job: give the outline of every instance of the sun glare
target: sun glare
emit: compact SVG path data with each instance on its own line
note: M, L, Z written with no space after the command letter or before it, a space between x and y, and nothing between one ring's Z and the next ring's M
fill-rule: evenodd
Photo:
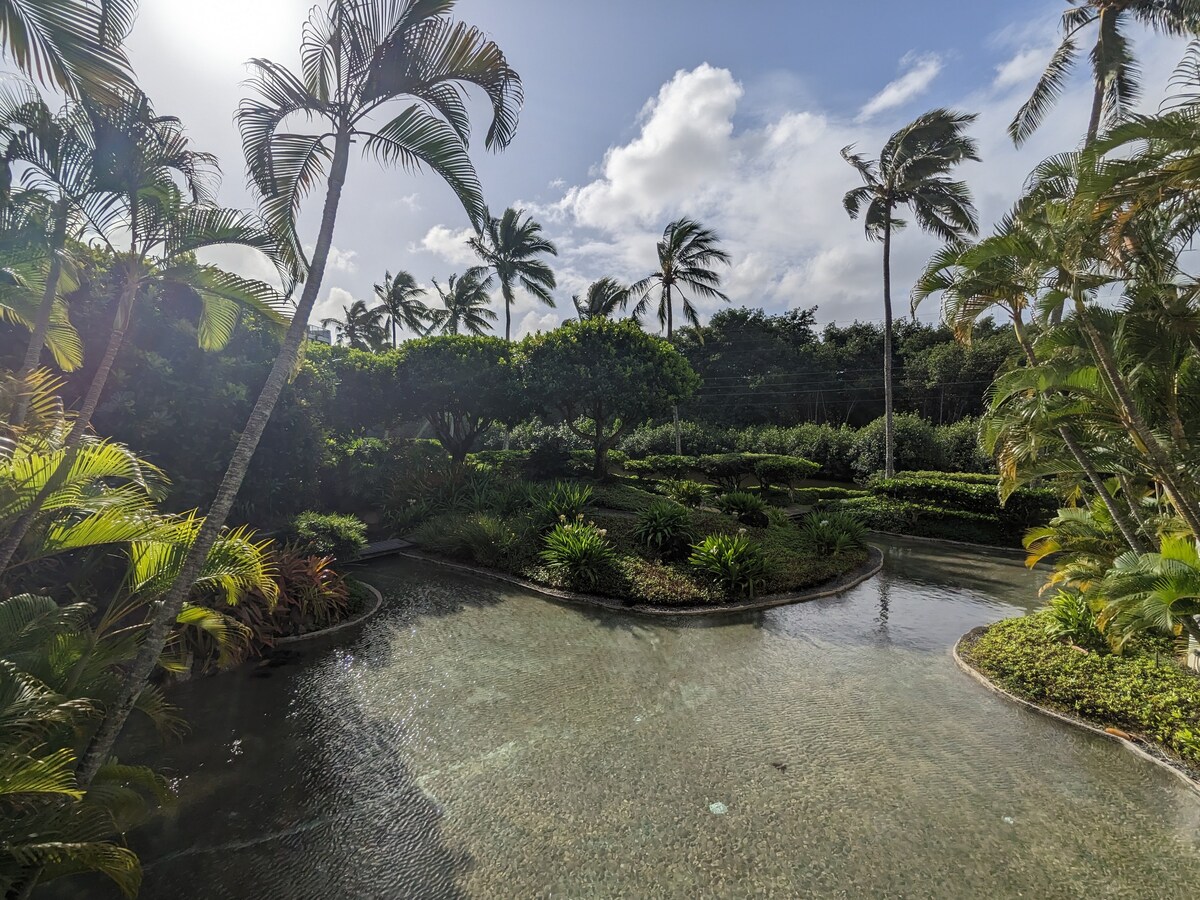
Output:
M168 46L190 65L202 64L209 68L237 65L253 57L284 58L299 42L299 26L309 0L152 0L142 5L133 39L150 37L161 45Z

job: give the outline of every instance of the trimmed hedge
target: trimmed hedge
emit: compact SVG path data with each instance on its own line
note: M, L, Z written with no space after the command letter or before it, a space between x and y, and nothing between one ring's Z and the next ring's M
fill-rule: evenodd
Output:
M1020 547L1024 529L1015 529L999 520L995 515L946 508L872 495L830 502L830 508L854 512L870 530L907 535L990 545Z
M1109 726L1148 736L1193 765L1200 764L1200 678L1170 660L1139 649L1124 655L1096 652L1084 652L1048 634L1049 617L1043 612L997 623L962 651L964 658L997 683L1017 696L1077 715L1103 727Z
M940 474L904 474L888 479L879 478L871 480L870 487L875 495L895 500L992 515L1007 527L1023 530L1046 522L1054 516L1060 504L1057 493L1046 489L1022 488L1010 495L1004 505L1000 504L996 479L983 482L950 477Z

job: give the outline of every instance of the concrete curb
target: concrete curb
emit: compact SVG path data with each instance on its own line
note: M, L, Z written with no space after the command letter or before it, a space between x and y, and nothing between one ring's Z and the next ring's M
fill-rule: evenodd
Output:
M986 631L988 626L980 626L962 636L954 645L951 652L954 660L960 669L986 688L1012 702L1069 725L1086 730L1105 738L1115 741L1137 756L1166 770L1174 775L1200 797L1200 780L1163 758L1146 750L1134 741L1108 731L1081 718L1064 713L1018 696L999 686L963 658L960 651L965 642L979 637Z
M883 553L877 548L869 545L867 562L854 571L838 577L824 587L798 593L767 595L753 602L734 606L675 608L644 606L629 606L611 598L560 590L497 571L467 564L455 562L409 550L400 550L396 555L481 577L512 584L553 599L577 605L604 609L608 611L650 617L718 616L762 610L829 597L845 592L878 574L883 567Z
M372 585L360 579L355 579L361 584L373 595L374 601L370 608L355 618L314 632L280 638L274 641L274 647L293 645L309 641L333 636L356 627L369 619L377 613L382 606L383 598L379 590Z

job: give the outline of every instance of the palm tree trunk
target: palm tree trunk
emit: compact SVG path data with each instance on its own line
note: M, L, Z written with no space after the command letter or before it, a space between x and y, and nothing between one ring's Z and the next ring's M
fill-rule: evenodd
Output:
M136 298L137 281L131 274L116 306L107 347L64 444L64 457L26 510L14 523L0 545L0 572L7 570L17 550L31 528L47 498L62 485L72 470L84 438L115 360L123 344L133 303Z
M506 296L504 297L505 315L505 341L511 343L511 300Z
M110 706L81 760L78 771L79 786L87 789L103 761L111 755L116 741L139 695L153 674L172 626L227 519L255 451L276 404L295 367L306 332L307 323L320 289L335 229L337 213L348 166L351 138L349 128L341 127L337 134L320 229L305 287L288 331L275 362L250 415L210 509L176 578L154 614L116 702Z
M1139 531L1112 494L1071 430L1067 425L1059 425L1058 432L1066 447L1078 464L1114 521L1130 548L1138 552L1147 552L1148 549L1139 535ZM1037 359L1019 314L1013 317L1014 331L1030 365L1036 365Z
M1081 295L1076 289L1075 303L1078 316L1100 367L1111 387L1126 420L1126 424L1142 444L1173 505L1196 537L1200 539L1200 515L1190 498L1181 488L1176 476L1177 472L1168 455L1143 418L1105 340L1091 321Z
M55 212L56 218L51 241L51 261L44 292L30 339L18 376L22 382L30 376L39 364L49 328L62 270L61 253L64 247L69 213L68 202L64 199L57 204ZM10 425L17 426L22 425L29 410L30 396L23 389L18 395L10 417Z
M664 285L664 301L666 308L666 328L667 340L670 341L673 331L672 289L669 282ZM675 445L675 455L682 455L682 445L681 422L677 403L672 407Z
M884 312L884 380L885 402L885 477L892 478L895 473L892 345L893 337L892 318L890 257L891 253L891 208L890 203L885 209L885 220L883 242Z
M1085 147L1094 143L1098 136L1103 107L1104 93L1104 85L1099 79L1094 78L1093 99L1085 142ZM1099 14L1096 46L1094 51L1097 58L1102 54L1102 47L1106 31L1110 26L1110 18L1114 13L1106 9L1102 9Z

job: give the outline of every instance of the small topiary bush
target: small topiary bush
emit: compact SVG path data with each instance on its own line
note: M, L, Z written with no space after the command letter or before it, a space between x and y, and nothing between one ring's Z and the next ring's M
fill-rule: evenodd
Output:
M774 486L781 486L787 488L790 494L797 482L816 474L820 468L818 464L802 458L791 456L764 454L752 462L752 470L762 489L767 490Z
M866 528L862 521L851 513L831 510L811 513L800 523L799 527L802 544L810 554L817 556L838 556L866 547Z
M1100 725L1147 735L1189 762L1200 765L1200 678L1178 665L1169 655L1157 657L1149 651L1130 648L1124 656L1106 652L1083 652L1049 633L1052 615L1046 611L1034 615L1007 620L991 625L983 635L962 650L965 658L993 680L1018 696L1078 715Z
M539 557L547 570L571 587L587 590L594 589L612 569L616 559L615 551L608 540L606 532L590 522L585 523L581 516L575 520L558 524L546 536Z
M662 558L672 558L682 555L693 540L690 518L686 509L671 501L661 500L648 507L639 515L637 527L634 532L634 537L637 542Z
M327 556L342 560L354 558L366 545L366 525L354 515L326 514L314 511L309 511L300 514L293 519L286 535L287 542L293 544L301 552L316 556Z
M765 583L767 571L766 560L760 547L741 533L708 535L702 542L693 546L689 561L690 565L704 573L710 578L729 596L741 598L753 598Z
M768 527L769 521L766 512L767 504L759 495L738 491L733 491L720 496L716 502L717 508L726 514L734 516L743 524L755 527Z
M688 456L663 454L658 454L639 459L630 459L625 462L624 467L627 472L640 476L651 475L678 478L682 478L697 467L697 458Z

